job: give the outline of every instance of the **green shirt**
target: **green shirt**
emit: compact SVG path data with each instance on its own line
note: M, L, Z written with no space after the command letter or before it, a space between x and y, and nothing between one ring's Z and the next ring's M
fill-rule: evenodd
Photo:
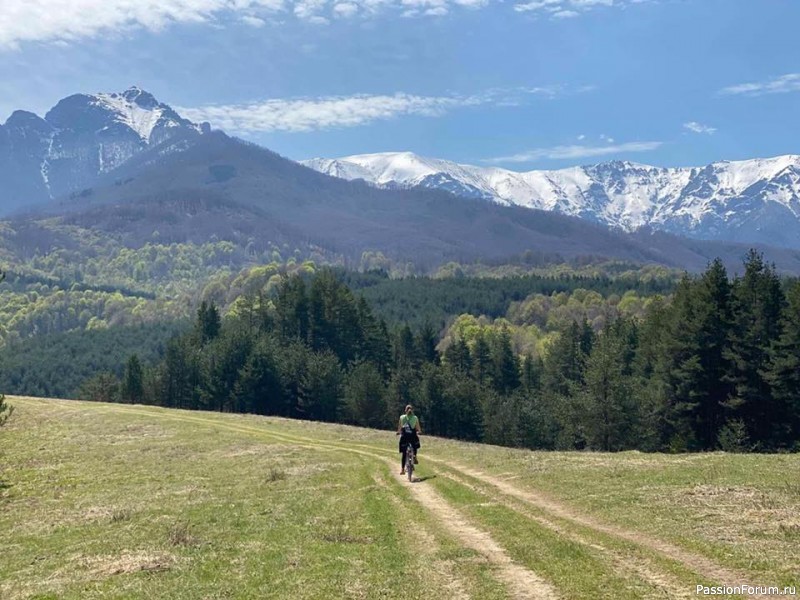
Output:
M410 415L402 414L400 417L400 422L401 428L407 425L413 430L417 430L416 429L418 423L418 419L415 414Z

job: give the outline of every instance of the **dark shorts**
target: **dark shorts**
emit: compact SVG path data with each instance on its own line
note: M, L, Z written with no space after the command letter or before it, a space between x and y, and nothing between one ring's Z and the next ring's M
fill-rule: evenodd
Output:
M416 432L408 433L401 433L399 444L399 452L404 453L408 444L410 443L416 452L420 447L420 443L419 438Z

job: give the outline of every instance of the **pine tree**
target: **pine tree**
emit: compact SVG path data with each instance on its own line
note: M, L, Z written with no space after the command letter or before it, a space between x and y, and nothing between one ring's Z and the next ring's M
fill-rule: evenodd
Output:
M444 362L452 369L463 375L471 373L472 363L469 347L464 340L460 339L450 344L446 349L444 353Z
M413 334L409 326L406 323L396 334L393 341L393 360L395 368L399 369L410 368L416 368L419 364Z
M218 336L221 328L221 321L219 312L213 301L209 303L204 300L198 309L197 314L196 331L200 344L202 345L212 340Z
M376 428L386 427L388 421L385 396L386 390L380 372L374 364L369 362L360 362L355 365L347 375L344 387L344 398L343 415L346 421L358 425Z
M341 411L340 405L343 376L339 362L335 354L329 351L323 352L313 352L309 355L307 364L299 383L297 410L302 418L321 421L334 422Z
M421 361L429 363L439 363L439 356L436 348L437 342L437 336L435 330L428 322L419 331L415 339L415 346L416 354Z
M234 389L235 407L235 412L249 412L264 415L289 415L289 407L284 394L277 357L281 350L273 339L265 335L257 341L244 366L240 369Z
M6 402L4 394L0 394L0 426L3 426L8 420L14 411L14 407Z
M449 414L444 395L444 382L441 376L440 368L430 363L423 364L416 395L418 408L417 413L421 420L424 414L425 432L434 435L447 435Z
M520 367L519 360L514 351L510 332L507 326L503 326L492 347L491 381L496 391L503 395L508 395L520 386Z
M796 281L790 288L787 295L788 304L783 312L782 323L782 333L770 349L768 363L764 372L764 378L771 387L772 395L778 413L788 415L784 422L775 421L773 435L775 444L782 447L791 447L792 444L799 445L800 435L800 281Z
M592 447L606 451L616 451L635 446L637 441L638 415L638 406L632 392L632 379L629 372L630 359L626 337L627 332L623 326L610 326L598 338L586 363L585 380L582 393L585 410L583 417L582 430L586 432L587 440Z
M439 369L441 378L444 404L446 408L446 435L459 439L478 441L482 438L483 412L479 397L481 392L479 386L473 379L466 377L463 370L447 365Z
M278 288L275 300L276 325L281 336L287 341L296 340L307 341L309 333L309 302L306 291L306 285L302 278L295 276L284 279Z
M84 382L79 391L79 397L83 399L98 402L114 403L118 401L119 389L119 381L113 373L107 372L101 372Z
M742 419L745 424L749 438L755 444L771 447L778 442L774 437L775 431L783 431L781 424L786 422L785 406L774 398L771 387L765 377L769 367L770 345L782 336L782 313L785 300L779 279L773 267L764 263L762 254L751 249L746 258L744 276L733 283L733 325L730 338L730 347L725 357L733 363L732 375L727 380L733 384L733 393L726 404L730 419Z
M585 436L582 430L582 416L583 408L580 403L579 393L584 381L586 360L594 341L594 335L586 322L579 324L574 320L570 325L561 331L549 348L545 357L542 375L542 409L550 418L555 427L552 433L556 446L563 449L583 448L585 444Z
M543 362L540 356L534 357L532 353L527 353L522 362L522 375L521 382L525 392L529 394L541 391L541 381L543 366Z
M471 351L472 374L475 380L481 383L488 381L491 374L492 362L491 349L483 333L479 332L474 341Z
M542 386L545 394L551 396L570 396L575 389L575 384L582 384L586 358L591 348L591 344L587 340L591 338L586 334L585 327L573 321L569 326L562 330L548 349L544 362L544 367L542 375Z
M664 369L668 394L666 415L674 448L683 447L709 450L715 447L719 430L723 423L723 408L732 390L729 380L731 365L728 358L732 319L731 290L726 271L720 260L716 258L699 280L685 278L675 291L665 344L661 349L669 363Z
M126 365L121 387L120 394L122 402L134 404L142 402L144 397L144 372L140 361L137 355L133 354L129 358Z

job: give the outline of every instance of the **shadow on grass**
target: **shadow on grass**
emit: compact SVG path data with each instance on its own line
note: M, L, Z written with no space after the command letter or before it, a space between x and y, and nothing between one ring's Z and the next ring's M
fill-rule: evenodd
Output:
M436 478L436 475L428 475L430 476L421 477L419 478L415 477L412 483L419 483L424 482L431 479Z
M0 490L4 490L9 489L14 486L12 484L2 480L0 480Z

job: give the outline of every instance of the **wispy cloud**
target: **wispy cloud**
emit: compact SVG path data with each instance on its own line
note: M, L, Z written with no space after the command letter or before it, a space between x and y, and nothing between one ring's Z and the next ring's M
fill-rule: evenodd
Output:
M721 89L720 93L726 95L740 95L757 96L771 94L795 92L800 91L800 73L790 73L769 80L758 82L744 83L731 86Z
M514 5L514 11L546 16L555 19L565 19L574 18L599 7L614 7L623 8L636 4L641 4L656 0L531 0Z
M291 15L304 22L323 24L334 18L370 17L389 11L411 13L415 16L442 15L455 8L477 9L487 5L490 0L2 0L0 11L0 50L17 48L21 42L72 42L83 39L125 33L138 29L157 31L178 23L224 22L230 19L256 26L260 26L270 20L277 21Z
M236 133L283 131L299 132L339 127L350 127L404 115L438 116L455 107L469 104L469 100L450 97L440 97L422 96L398 93L393 95L360 95L345 97L331 97L283 100L275 99L253 104L212 106L196 108L180 108L181 113L193 121L210 121L214 126Z
M522 103L526 97L537 96L550 99L562 94L579 93L592 88L578 88L575 92L558 85L507 89L492 89L470 95L425 96L403 93L396 93L392 95L375 95L361 94L349 96L334 96L310 98L272 99L239 105L222 105L177 109L186 117L197 122L207 121L224 130L236 133L269 132L275 131L300 132L332 128L360 126L377 121L412 115L432 117L443 115L454 109L484 105L513 105Z
M717 130L716 128L706 125L700 123L695 121L691 121L683 124L683 128L694 133L713 135Z
M500 163L521 163L532 162L547 159L578 159L605 156L617 154L646 152L658 149L664 143L659 141L637 141L617 144L609 144L597 146L589 145L563 145L547 148L538 148L512 155L486 159L482 162L493 164Z

